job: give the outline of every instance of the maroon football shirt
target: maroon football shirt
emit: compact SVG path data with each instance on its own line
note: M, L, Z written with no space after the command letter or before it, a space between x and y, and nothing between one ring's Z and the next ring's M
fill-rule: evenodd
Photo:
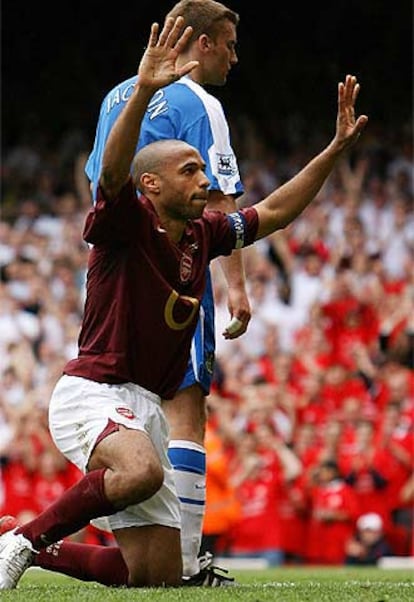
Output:
M88 214L84 230L84 239L92 245L88 268L86 305L79 340L79 355L65 366L64 373L110 384L134 382L165 399L172 398L182 381L188 362L192 339L199 315L199 307L206 283L206 271L209 261L217 256L230 254L236 245L248 245L254 241L258 225L257 211L252 208L243 209L233 219L220 212L206 211L202 218L189 223L180 242L175 245L161 226L153 205L145 198L138 199L130 180L114 203L106 203L100 191L96 205Z

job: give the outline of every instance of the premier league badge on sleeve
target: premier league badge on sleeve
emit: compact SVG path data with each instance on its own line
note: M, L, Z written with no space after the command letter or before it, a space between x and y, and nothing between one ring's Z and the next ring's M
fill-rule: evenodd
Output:
M217 154L217 163L218 173L223 176L229 176L227 177L233 176L236 172L235 164L234 163L235 159L233 154Z

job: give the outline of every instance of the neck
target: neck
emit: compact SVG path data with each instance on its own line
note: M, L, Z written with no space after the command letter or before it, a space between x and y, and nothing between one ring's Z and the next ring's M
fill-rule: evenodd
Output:
M168 236L173 242L178 243L181 239L184 232L186 226L186 222L182 220L175 219L165 214L157 208L157 211L159 219L159 224L161 228L167 232Z
M202 71L200 64L199 66L194 68L186 77L203 86L205 83L203 76ZM184 65L191 60L199 60L190 54L183 56L177 61L180 67Z
M181 239L183 235L185 229L185 225L180 222L171 220L167 221L160 221L161 227L165 229L169 237L173 242L178 243Z

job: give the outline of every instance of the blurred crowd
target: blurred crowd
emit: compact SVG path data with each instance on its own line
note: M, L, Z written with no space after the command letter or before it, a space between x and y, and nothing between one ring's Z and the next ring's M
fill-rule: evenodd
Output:
M217 259L212 264L216 309L217 352L213 390L208 398L207 451L207 502L203 546L218 555L260 557L273 566L289 562L314 564L373 563L383 554L413 555L414 473L414 172L411 135L404 133L399 137L367 136L365 143L340 164L311 205L292 225L245 250L246 279L253 316L245 336L228 342L221 335L229 319L225 283ZM2 209L0 232L0 514L16 514L23 522L40 512L81 476L60 454L49 436L47 424L48 399L65 362L77 353L77 339L83 309L88 248L82 239L83 220L91 202L84 170L87 146L79 131L65 135L60 148L51 150L29 141L5 152L2 167ZM241 206L253 205L295 173L308 160L313 144L297 143L294 151L267 149L255 131L253 124L233 124L245 193L239 200ZM76 535L79 540L112 544L112 537L91 527Z

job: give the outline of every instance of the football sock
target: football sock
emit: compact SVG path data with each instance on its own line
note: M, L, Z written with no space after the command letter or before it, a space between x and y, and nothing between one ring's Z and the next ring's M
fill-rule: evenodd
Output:
M35 519L18 528L16 532L24 535L33 545L34 549L39 550L67 536L76 532L88 524L91 519L102 516L110 515L118 511L106 497L104 490L104 475L106 468L89 472L81 480L66 491L57 501L53 503Z
M65 574L83 581L94 581L107 586L128 586L128 570L119 548L115 546L108 546L77 543L68 541L59 541L38 552L34 558L34 565L49 570Z
M204 447L194 442L181 440L171 440L169 446L168 456L174 469L174 478L178 497L180 501L181 519L181 543L183 562L183 576L190 576L199 572L198 554L200 550L206 498L206 455Z

